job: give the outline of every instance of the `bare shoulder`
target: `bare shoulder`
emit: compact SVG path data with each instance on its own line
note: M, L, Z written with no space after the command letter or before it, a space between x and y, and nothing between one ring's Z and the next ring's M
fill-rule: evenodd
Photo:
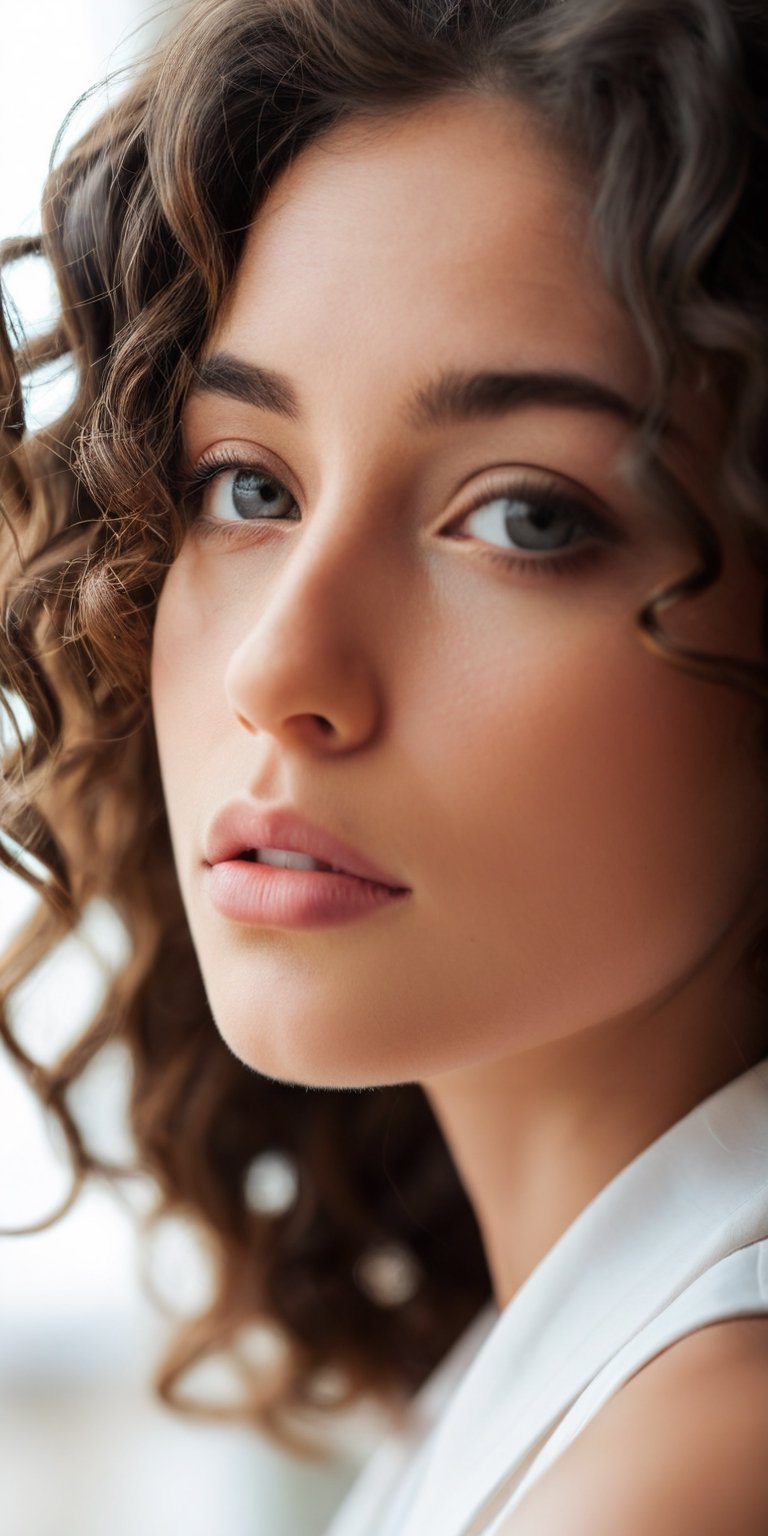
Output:
M626 1536L738 1536L764 1536L768 1529L768 1315L727 1320L696 1331L654 1358L617 1392L512 1512L498 1536Z

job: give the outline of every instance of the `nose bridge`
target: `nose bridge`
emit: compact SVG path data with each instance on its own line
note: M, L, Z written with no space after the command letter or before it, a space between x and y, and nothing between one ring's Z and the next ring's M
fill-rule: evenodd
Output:
M319 505L297 538L288 533L275 566L255 596L253 615L227 664L226 688L236 714L248 727L280 734L299 718L321 717L342 734L357 736L369 729L378 708L379 682L374 651L375 618L364 568L374 557L371 535L360 517L345 517L343 498L337 497L323 508Z
M278 557L277 568L265 584L262 599L245 643L251 635L257 645L261 635L278 633L282 639L302 643L310 630L316 642L319 628L330 642L336 630L339 638L347 625L353 628L356 608L365 609L359 595L367 586L363 569L369 556L373 561L372 531L360 517L345 516L342 498L336 497L332 507L318 507L299 536L285 535L287 548Z

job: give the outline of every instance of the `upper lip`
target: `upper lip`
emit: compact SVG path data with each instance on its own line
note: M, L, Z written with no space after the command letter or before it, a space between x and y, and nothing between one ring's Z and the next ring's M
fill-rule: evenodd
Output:
M293 809L285 806L258 806L244 797L227 803L214 817L205 839L205 860L209 866L237 857L246 851L264 849L278 849L303 853L355 876L399 889L406 888L397 879L327 832L311 824Z

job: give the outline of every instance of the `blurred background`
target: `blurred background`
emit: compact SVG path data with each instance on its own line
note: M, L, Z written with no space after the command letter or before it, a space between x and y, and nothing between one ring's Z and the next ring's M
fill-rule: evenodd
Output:
M149 1380L173 1326L142 1290L133 1214L153 1203L152 1191L137 1184L121 1195L100 1184L87 1190L54 1228L28 1236L0 1237L0 1531L3 1536L162 1536L172 1529L198 1536L319 1536L377 1436L376 1419L357 1414L343 1429L340 1447L329 1466L312 1466L277 1450L248 1428L183 1419L155 1401ZM183 9L184 0L149 7L144 0L19 0L4 8L0 60L0 237L37 231L39 196L56 134L74 103L95 84L112 78L79 106L63 142L73 140L124 85L123 70L153 46ZM13 1024L25 1047L41 1061L53 1061L91 1013L107 973L125 954L125 934L107 902L90 908L77 936L68 940L35 972L16 1001ZM70 1187L65 1152L0 1045L0 1228L29 1225L54 1210ZM125 1115L129 1066L116 1045L103 1052L83 1082L78 1108L96 1145L116 1160L131 1153ZM197 1311L209 1282L205 1257L189 1231L168 1224L152 1255L153 1281L178 1311ZM45 320L53 302L43 264L31 260L12 269L11 298L31 330ZM0 869L0 947L22 923L34 899L23 881ZM30 402L32 422L56 415L68 388L66 371L58 364L36 384ZM227 1397L228 1380L209 1371L199 1390Z

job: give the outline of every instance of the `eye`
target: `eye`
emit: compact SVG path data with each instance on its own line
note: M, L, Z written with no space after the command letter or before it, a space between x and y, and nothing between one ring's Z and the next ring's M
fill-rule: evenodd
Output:
M263 518L277 518L287 515L294 520L300 517L292 495L275 477L256 467L243 466L218 473L211 481L206 499L206 512L224 521L245 521Z
M595 538L604 543L611 535L607 524L587 502L555 481L536 477L527 477L505 487L493 487L452 525L453 529L470 530L458 533L459 538L475 538L495 547L492 557L518 567L530 567L538 573L596 555L598 551Z
M187 494L204 515L204 520L209 524L239 524L286 517L291 520L298 520L300 515L294 498L281 481L262 466L215 461L202 463L192 472Z

